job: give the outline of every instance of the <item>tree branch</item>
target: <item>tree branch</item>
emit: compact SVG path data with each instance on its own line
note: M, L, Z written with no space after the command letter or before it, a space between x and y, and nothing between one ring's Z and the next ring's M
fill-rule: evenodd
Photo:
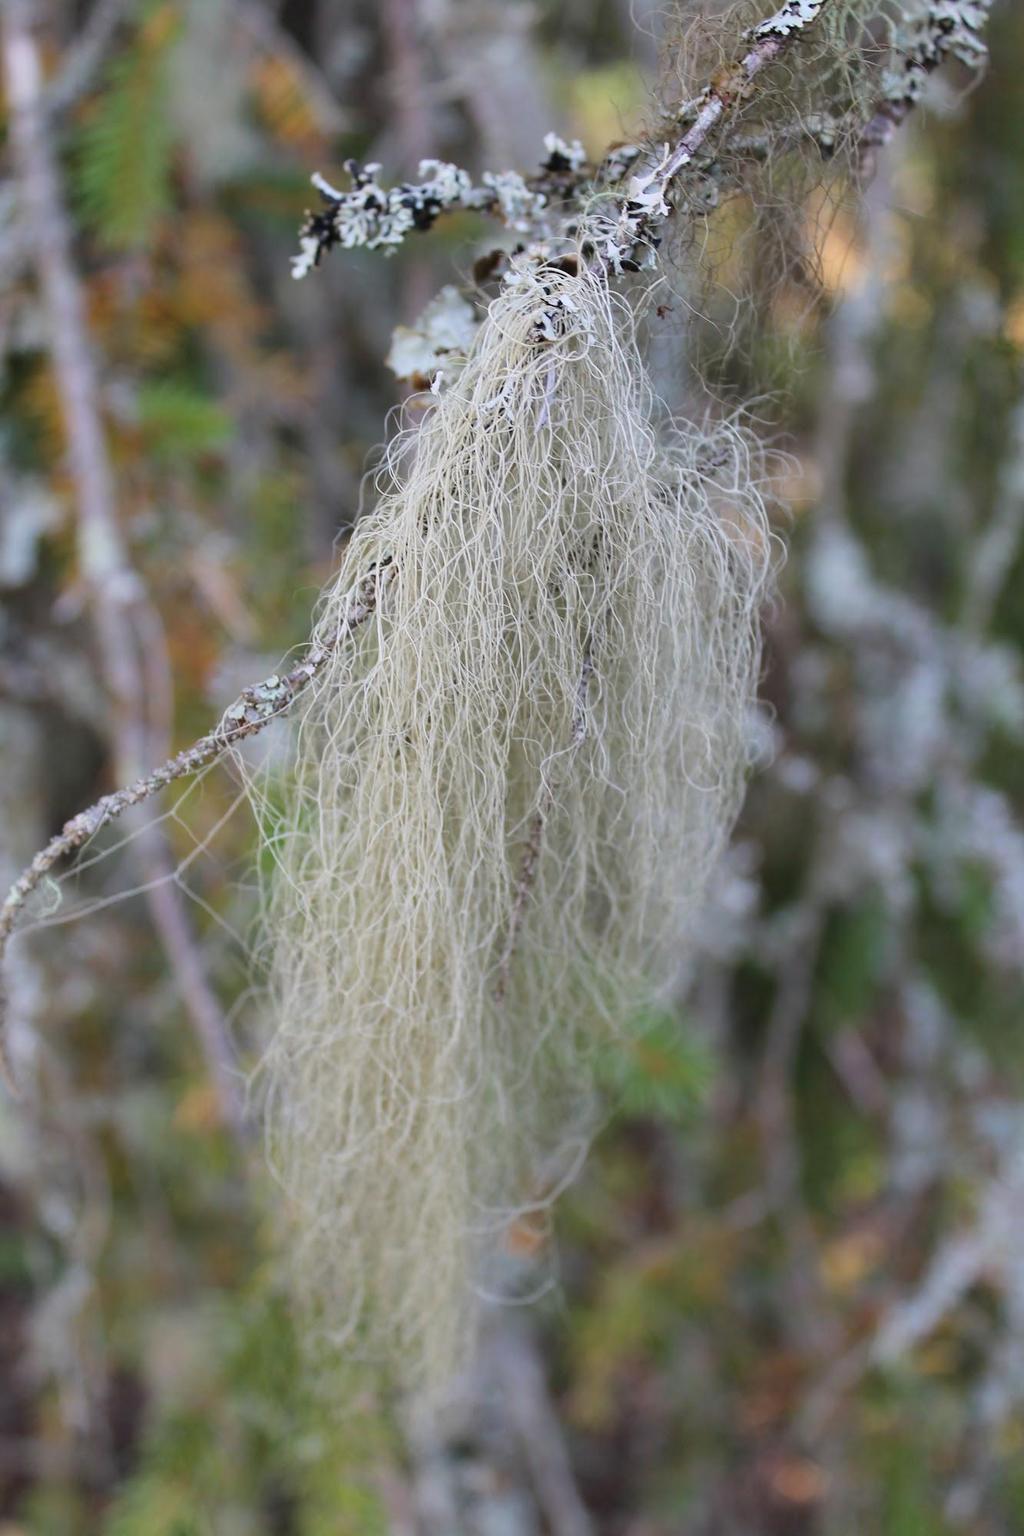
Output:
M310 57L276 16L259 0L234 0L233 11L238 20L248 33L253 43L267 55L284 59L298 75L323 133L334 135L342 133L347 125L346 116L329 83Z
M616 275L650 265L655 257L659 229L673 211L669 197L674 181L690 166L714 130L749 94L751 87L767 66L776 61L819 17L832 0L786 0L779 10L747 34L749 46L730 68L717 75L690 107L696 117L675 145L667 145L631 176L614 221L610 222L599 252L608 271Z
M11 888L0 909L0 963L28 899L58 863L81 848L104 827L180 779L192 777L286 713L324 667L339 646L374 615L384 587L392 578L393 567L387 566L371 572L353 588L344 619L330 642L312 646L300 664L284 675L275 675L245 689L211 732L167 760L164 764L79 813L39 852ZM0 1060L10 1083L10 1069L3 1051L3 999L0 995Z
M745 50L686 107L687 128L678 139L653 152L632 144L613 147L596 166L587 161L579 144L568 145L550 133L544 141L549 155L537 174L526 179L515 172L486 173L480 186L461 168L441 161L421 161L420 180L385 189L375 179L380 166L345 163L353 183L350 191L339 191L317 174L312 178L326 207L308 215L300 234L300 253L293 261L293 275L303 278L334 245L394 248L412 231L427 231L443 213L468 209L500 217L508 228L539 237L551 235L551 215L570 214L585 191L627 185L610 212L594 214L599 259L615 277L654 264L661 226L674 212L670 194L679 177L696 163L716 129L748 98L757 78L818 20L832 0L787 0L774 14L747 33ZM933 0L886 77L881 98L857 139L862 164L890 139L921 98L930 75L952 56L975 69L987 56L982 34L993 0ZM789 140L816 139L827 153L840 126L824 115L819 123L795 124ZM754 135L729 146L739 157L761 161L771 148L763 136Z
M526 1329L507 1321L495 1340L498 1367L505 1392L509 1419L519 1439L530 1478L551 1536L594 1536L594 1527L577 1488L558 1413L550 1398L536 1344Z
M904 50L899 67L888 72L881 99L873 116L864 128L860 141L862 156L887 145L921 99L930 76L950 57L956 58L968 68L976 70L987 58L987 50L983 34L993 0L932 0Z
M385 189L376 179L381 165L347 160L344 167L351 180L350 190L338 190L317 172L311 178L325 206L317 213L308 213L300 232L300 252L292 261L293 277L302 278L318 265L325 252L337 246L394 249L411 232L425 232L444 212L473 211L501 216L507 227L524 233L535 229L549 214L570 203L584 185L608 175L617 180L641 152L634 146L613 153L595 171L578 142L568 144L550 132L544 139L547 157L536 175L525 179L516 172L484 173L481 184L475 185L469 173L452 163L431 159L419 161L418 179Z

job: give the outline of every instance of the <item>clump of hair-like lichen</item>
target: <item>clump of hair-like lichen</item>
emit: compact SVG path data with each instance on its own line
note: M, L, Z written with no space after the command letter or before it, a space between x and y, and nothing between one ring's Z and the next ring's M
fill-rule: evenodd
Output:
M320 609L317 636L334 634L354 583L386 559L390 576L374 617L317 677L300 703L285 810L266 824L274 1029L262 1068L270 1158L288 1193L293 1223L287 1246L310 1332L389 1361L407 1384L440 1385L472 1349L479 1287L490 1285L514 1214L546 1204L578 1160L594 1121L590 1060L677 968L688 925L739 806L745 771L744 720L759 669L757 613L771 554L751 441L738 426L660 422L636 345L634 314L599 275L582 264L524 271L493 300L460 372L417 431L391 447L381 502L357 527Z
M887 122L899 122L921 95L930 72L954 58L973 72L985 61L982 27L991 0L831 0L800 35L799 41L758 76L756 89L734 94L727 133L713 135L673 189L674 218L664 268L690 308L713 322L699 336L714 351L750 342L758 321L777 301L798 312L828 298L842 264L840 252L853 238L854 200ZM736 37L756 38L765 8L750 0L711 9L681 3L668 27L648 134L653 142L676 140L699 110L708 81L728 79L738 59Z

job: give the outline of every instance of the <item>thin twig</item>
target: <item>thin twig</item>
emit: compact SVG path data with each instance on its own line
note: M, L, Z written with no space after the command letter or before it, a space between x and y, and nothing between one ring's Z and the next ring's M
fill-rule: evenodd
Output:
M1024 530L1024 400L1015 409L1011 425L1010 452L997 481L995 509L989 522L981 533L968 567L962 621L965 628L976 636L985 632L1018 552Z
M12 886L0 909L0 964L27 900L58 863L79 849L108 824L178 780L195 775L284 714L323 669L337 648L375 613L384 585L391 579L392 566L370 572L353 590L346 613L332 640L311 647L301 662L286 674L273 676L245 689L211 732L167 760L164 764L120 790L105 796L73 818L37 855ZM2 1050L2 1000L0 996L0 1060L11 1075Z
M812 1350L824 1348L829 1328L816 1268L814 1234L802 1195L802 1165L793 1106L793 1081L802 1033L805 1026L826 914L818 883L812 878L806 908L797 913L776 973L774 998L766 1029L766 1040L759 1074L756 1113L764 1165L763 1184L770 1206L778 1218L787 1250L787 1285L793 1302L786 1324Z
M525 915L525 911L535 879L545 823L550 813L554 800L553 788L548 782L542 790L541 802L531 820L529 832L522 854L509 922L509 929L494 988L494 1000L501 1005L507 994L512 961Z
M419 0L380 0L381 27L387 52L387 73L391 110L389 114L402 163L417 164L428 154L432 135L432 113L424 78L423 46L421 37ZM399 319L412 325L431 299L432 278L429 264L421 258L404 264L399 277Z

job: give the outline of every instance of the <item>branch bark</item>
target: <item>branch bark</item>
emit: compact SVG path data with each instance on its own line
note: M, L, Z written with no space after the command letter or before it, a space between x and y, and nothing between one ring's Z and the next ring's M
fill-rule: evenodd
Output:
M549 1395L536 1345L528 1330L509 1321L494 1339L498 1367L504 1389L509 1418L518 1437L534 1490L551 1536L594 1536L594 1527L577 1488L559 1416Z

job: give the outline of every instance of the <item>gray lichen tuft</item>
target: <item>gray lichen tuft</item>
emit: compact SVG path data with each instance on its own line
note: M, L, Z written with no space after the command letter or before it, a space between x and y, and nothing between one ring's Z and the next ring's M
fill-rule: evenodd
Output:
M299 705L293 770L280 817L267 816L273 1031L262 1068L271 1161L287 1191L294 1224L287 1245L311 1334L388 1360L408 1384L440 1385L472 1348L479 1290L499 1283L504 1236L517 1211L545 1206L578 1164L594 1119L590 1060L645 1000L674 976L690 921L741 800L745 766L744 721L758 675L758 606L771 561L754 449L738 426L658 422L627 305L610 294L606 278L579 261L575 271L534 269L495 298L459 373L418 430L393 448L381 504L357 526L337 578L323 598L316 637L332 635L355 581L387 552L394 575L385 600L350 648L336 650Z

